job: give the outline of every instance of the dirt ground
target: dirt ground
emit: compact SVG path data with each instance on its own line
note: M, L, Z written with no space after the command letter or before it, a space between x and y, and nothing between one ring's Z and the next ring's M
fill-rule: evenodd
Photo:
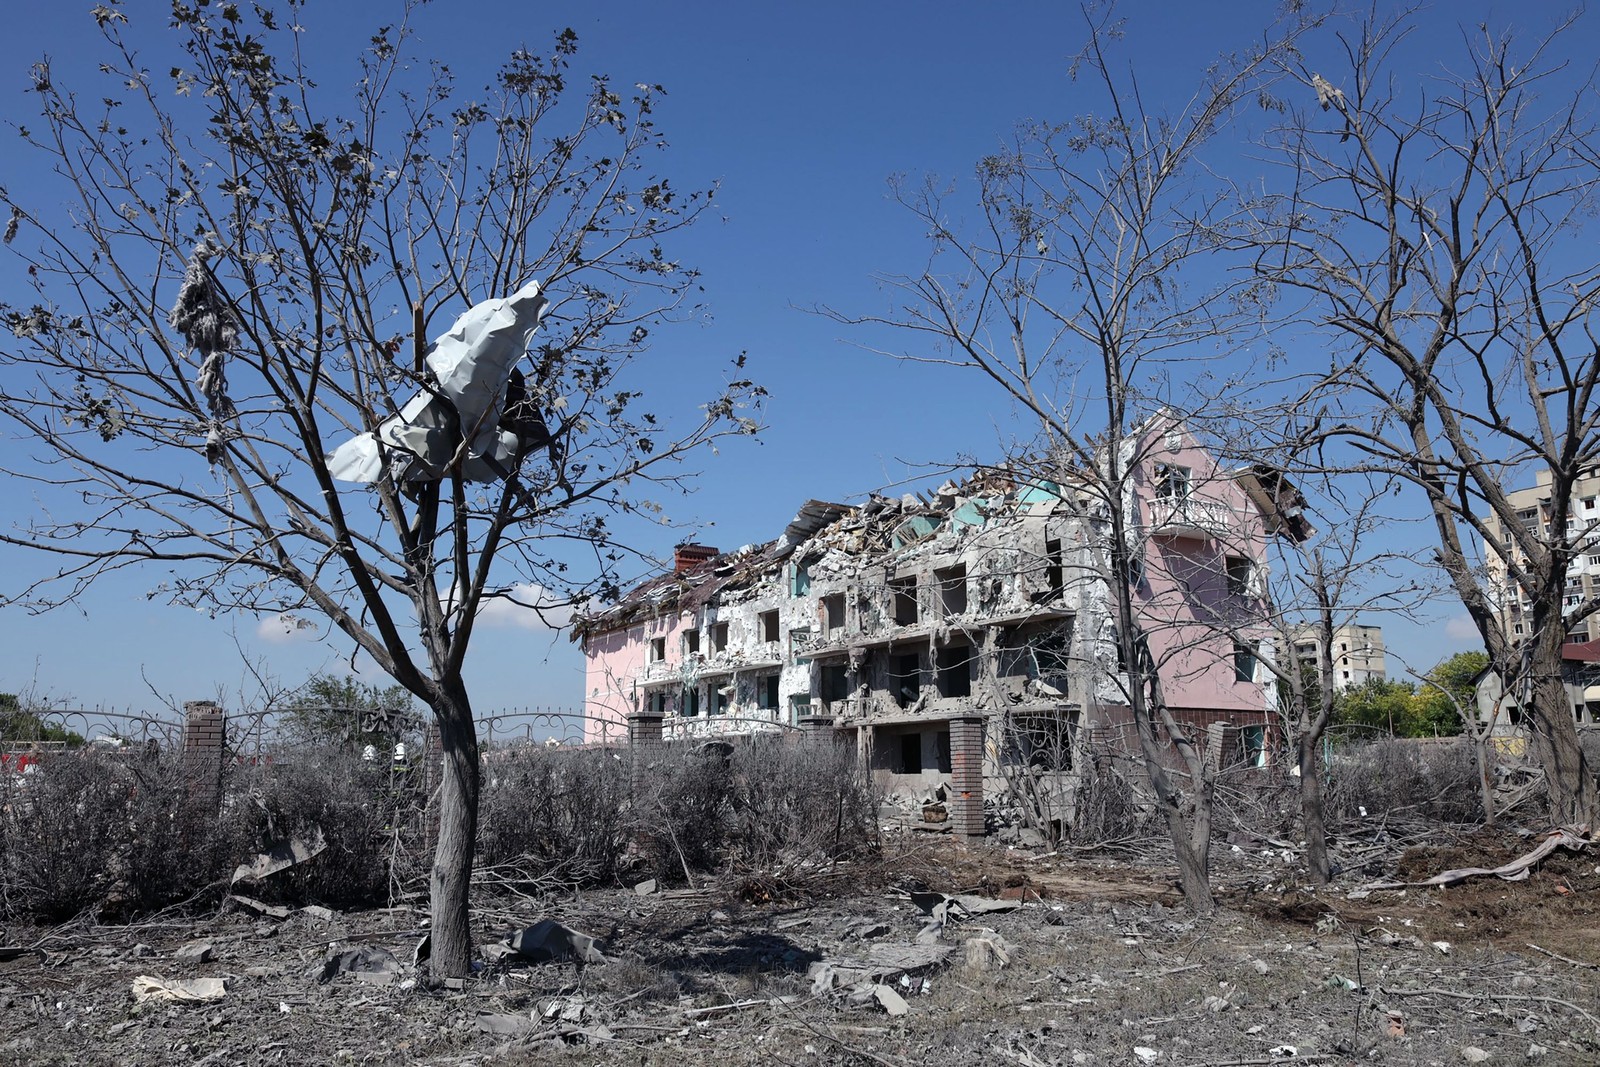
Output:
M490 896L475 913L482 945L546 918L595 936L606 962L532 962L514 954L489 963L458 988L426 989L411 962L423 922L410 908L344 914L298 909L279 919L231 902L208 914L113 927L82 921L58 928L1 930L0 1064L627 1063L962 1065L1151 1064L1600 1064L1600 854L1557 851L1521 882L1479 877L1445 888L1366 889L1373 881L1418 881L1449 868L1498 865L1530 850L1534 838L1503 832L1450 837L1440 832L1410 843L1391 841L1346 849L1347 873L1320 893L1301 887L1293 848L1219 845L1214 858L1221 911L1200 922L1183 910L1167 871L1094 852L1050 855L922 841L896 848L881 868L861 868L849 892L788 902L748 903L731 887L587 892L542 903ZM225 978L220 998L189 1003L134 997L141 975L164 981ZM949 907L945 926L932 929L922 888L970 897ZM331 973L340 958L363 973Z

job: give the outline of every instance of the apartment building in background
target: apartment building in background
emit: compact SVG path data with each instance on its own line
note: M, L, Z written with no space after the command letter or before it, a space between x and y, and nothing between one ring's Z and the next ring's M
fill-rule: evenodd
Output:
M1337 627L1333 630L1331 651L1334 687L1339 690L1360 686L1370 680L1387 680L1384 640L1380 626L1351 622ZM1296 657L1300 662L1321 663L1321 634L1315 625L1296 628L1291 637Z

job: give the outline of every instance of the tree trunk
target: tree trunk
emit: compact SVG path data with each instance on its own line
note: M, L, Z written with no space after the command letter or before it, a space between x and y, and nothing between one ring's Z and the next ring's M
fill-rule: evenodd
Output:
M1299 793L1303 824L1307 845L1306 857L1309 875L1314 885L1326 885L1331 879L1331 868L1328 852L1320 754L1320 737L1314 737L1303 731L1297 745L1297 765L1299 772Z
M1600 820L1600 795L1594 773L1584 756L1563 679L1561 653L1565 635L1563 628L1546 623L1543 627L1533 649L1530 667L1533 679L1531 707L1527 708L1529 733L1535 756L1545 772L1552 821L1558 825L1596 825Z
M1494 825L1496 821L1493 793L1492 768L1492 740L1487 727L1469 725L1477 767L1480 791L1480 798L1486 825Z
M439 727L443 754L442 778L439 801L439 831L433 862L430 887L431 925L430 973L434 980L469 975L473 947L469 923L469 894L477 825L481 772L474 717L463 686L458 683L433 709Z
M1179 872L1180 887L1188 907L1197 915L1211 915L1215 910L1215 902L1209 879L1209 857L1211 838L1211 805L1207 796L1197 798L1192 814L1187 821L1178 814L1178 821L1171 826ZM1199 786L1196 791L1206 790L1206 786ZM1188 823L1185 834L1184 821Z

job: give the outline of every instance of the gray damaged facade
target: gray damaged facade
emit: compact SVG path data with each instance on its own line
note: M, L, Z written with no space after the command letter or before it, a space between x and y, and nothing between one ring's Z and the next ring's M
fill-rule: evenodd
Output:
M976 721L981 736L982 792L1026 809L1020 821L1054 831L1072 822L1084 776L1107 772L1135 751L1101 553L1106 530L1089 495L1071 486L992 469L926 496L872 497L860 507L809 501L777 540L724 554L700 545L679 546L673 572L644 583L611 608L582 618L575 628L586 654L586 713L594 720L659 715L668 739L809 728L854 743L882 786L909 799L940 796L961 773L964 725ZM1215 759L1259 759L1268 746L1273 692L1262 671L1236 677L1237 640L1223 635L1212 653L1239 690L1226 708L1184 671L1165 681L1170 706L1212 742ZM1195 519L1175 527L1151 524L1152 557L1207 570L1224 589L1242 548ZM1269 655L1260 596L1252 591L1247 622L1263 628L1253 655ZM1219 514L1198 488L1183 514ZM1167 611L1151 593L1150 611Z

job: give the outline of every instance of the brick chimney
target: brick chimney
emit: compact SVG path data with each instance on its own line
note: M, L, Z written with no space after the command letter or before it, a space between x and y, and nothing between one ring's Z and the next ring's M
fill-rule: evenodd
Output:
M718 550L711 546L689 543L685 543L676 546L674 556L674 567L675 573L681 573L719 555Z

